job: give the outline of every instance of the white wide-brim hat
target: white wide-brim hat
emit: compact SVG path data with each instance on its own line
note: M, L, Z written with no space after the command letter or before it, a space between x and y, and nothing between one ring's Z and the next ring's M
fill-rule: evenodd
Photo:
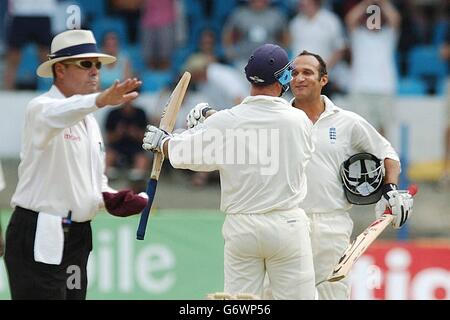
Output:
M69 30L56 35L53 39L51 45L51 52L48 56L49 60L43 63L38 67L36 72L39 77L49 78L53 77L52 66L56 63L64 60L78 58L98 58L102 64L107 64L114 63L116 60L115 56L99 53L93 33L89 30Z

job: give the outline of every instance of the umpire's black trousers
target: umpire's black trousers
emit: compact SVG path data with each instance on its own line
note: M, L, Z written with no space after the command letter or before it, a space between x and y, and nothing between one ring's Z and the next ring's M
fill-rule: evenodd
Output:
M5 263L8 275L11 297L13 299L26 299L79 300L86 299L87 277L86 268L89 254L92 249L92 234L90 222L79 223L73 222L65 235L62 264L58 265L50 265L34 261L34 242L37 223L38 213L17 206L13 213L6 232L5 246Z

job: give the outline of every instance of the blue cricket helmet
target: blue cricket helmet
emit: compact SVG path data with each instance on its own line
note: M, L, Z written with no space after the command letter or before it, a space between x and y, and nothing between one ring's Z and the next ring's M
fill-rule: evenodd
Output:
M291 64L289 60L287 52L284 49L277 45L271 44L264 44L256 49L250 57L246 66L245 67L245 72L247 80L252 84L261 86L273 84L278 81L283 87L283 92L287 91L289 87L289 83L292 79L291 70L292 72Z

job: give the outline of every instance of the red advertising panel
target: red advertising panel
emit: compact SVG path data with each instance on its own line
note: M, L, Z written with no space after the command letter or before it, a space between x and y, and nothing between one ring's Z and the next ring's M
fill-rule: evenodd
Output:
M352 289L352 299L361 300L383 299L390 300L430 300L441 299L450 300L450 241L424 242L385 242L377 241L368 250L355 264L350 277Z

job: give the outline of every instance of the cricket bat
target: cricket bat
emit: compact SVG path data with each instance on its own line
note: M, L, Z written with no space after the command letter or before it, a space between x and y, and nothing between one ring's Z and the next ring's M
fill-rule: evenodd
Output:
M338 281L346 277L357 260L367 249L385 228L393 221L393 217L389 209L383 215L368 226L349 246L339 260L338 264L334 268L331 274L327 279L327 281L332 282ZM413 196L417 193L418 189L416 185L411 185L407 192Z
M159 127L169 133L171 133L174 127L179 109L180 109L181 105L191 78L191 74L189 72L185 72L174 89L162 113ZM155 195L158 181L164 159L164 155L158 152L154 154L153 165L150 178L148 182L146 192L148 196L148 202L141 215L136 236L138 240L144 240L149 215Z

